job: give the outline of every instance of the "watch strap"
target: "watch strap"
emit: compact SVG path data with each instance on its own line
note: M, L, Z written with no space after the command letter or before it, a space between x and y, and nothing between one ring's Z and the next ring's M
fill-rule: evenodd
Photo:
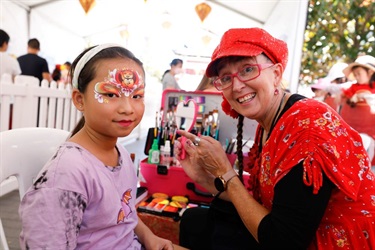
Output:
M223 175L221 176L219 176L214 179L214 183L215 187L219 192L219 196L220 194L220 192L226 191L227 189L228 182L233 178L237 176L238 176L235 170L233 169L231 169Z
M230 180L236 176L237 176L237 172L233 169L230 170L220 177L225 181L226 185Z

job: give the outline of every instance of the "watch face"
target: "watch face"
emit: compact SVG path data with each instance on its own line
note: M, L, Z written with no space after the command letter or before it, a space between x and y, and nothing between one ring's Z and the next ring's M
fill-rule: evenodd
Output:
M218 177L214 179L214 184L216 189L220 192L226 191L225 190L225 189L223 181L221 178Z

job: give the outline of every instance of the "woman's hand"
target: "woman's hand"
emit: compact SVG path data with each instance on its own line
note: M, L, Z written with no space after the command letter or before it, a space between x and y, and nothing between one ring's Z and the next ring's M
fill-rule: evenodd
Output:
M197 183L205 186L209 179L213 179L214 177L202 167L198 163L198 154L193 151L195 150L189 150L190 147L195 147L190 140L183 141L181 137L175 141L174 146L174 154L179 162L180 162L186 174L193 180ZM184 150L185 158L180 158Z
M194 176L199 174L203 174L207 177L207 173L202 173L206 171L216 177L224 174L232 168L232 167L224 151L220 142L208 136L203 136L198 138L197 136L183 130L179 130L178 133L182 136L188 138L183 146L186 153L185 159L180 159L179 155L181 152L181 143L178 144L175 152L178 160L180 161L186 173L194 180L190 174ZM181 142L181 138L179 138L179 142ZM194 169L194 172L191 170ZM196 182L200 183L199 181Z

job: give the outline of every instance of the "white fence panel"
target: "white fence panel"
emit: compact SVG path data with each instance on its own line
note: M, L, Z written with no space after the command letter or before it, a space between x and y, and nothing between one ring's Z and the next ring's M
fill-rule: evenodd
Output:
M48 96L41 96L39 102L39 112L38 121L39 127L47 127L46 120L47 122L48 106ZM46 81L42 81L41 84L41 88L48 88L48 82Z
M70 85L64 86L64 84L58 84L54 81L50 82L43 80L40 87L38 79L30 76L16 76L14 84L6 77L2 77L0 84L1 89L0 96L0 131L8 130L12 128L29 127L46 127L57 128L71 131L82 116L82 114L76 110L75 106L71 104L71 89Z
M61 129L63 129L62 122L63 124L64 112L64 104L65 100L63 97L59 97L57 98L56 111L56 128ZM58 90L60 91L64 91L64 86L65 85L61 84L58 86ZM70 102L72 100L69 100L69 104ZM70 93L68 93L69 95L70 97ZM69 117L68 115L67 117Z

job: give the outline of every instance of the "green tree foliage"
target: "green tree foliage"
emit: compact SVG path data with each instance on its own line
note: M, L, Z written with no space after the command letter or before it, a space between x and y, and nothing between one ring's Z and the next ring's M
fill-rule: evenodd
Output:
M375 0L310 0L305 35L305 39L303 48L302 63L300 82L304 84L309 84L321 77L325 77L332 65L338 62L352 63L358 55L367 54L375 56Z

